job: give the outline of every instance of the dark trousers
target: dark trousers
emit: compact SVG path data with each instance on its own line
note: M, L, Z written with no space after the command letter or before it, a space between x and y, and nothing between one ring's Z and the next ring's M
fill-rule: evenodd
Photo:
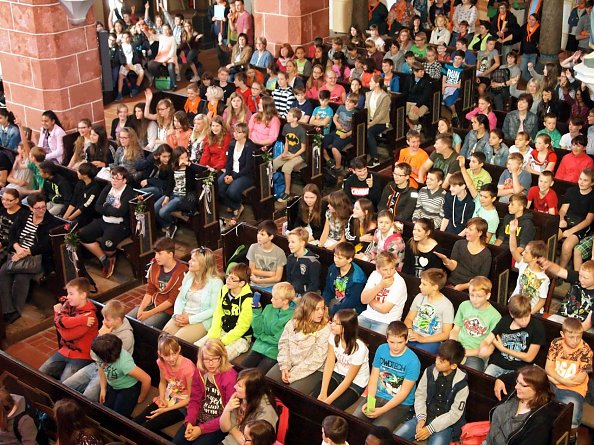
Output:
M173 439L174 445L218 445L225 438L227 434L219 430L209 433L204 434L200 436L194 441L187 441L184 436L185 434L186 426L184 423L180 428Z
M382 133L387 128L385 124L378 124L372 126L367 129L367 144L369 149L369 153L372 159L378 158L377 139Z
M364 390L356 385L352 383L347 390L331 403L331 405L340 409L345 410L355 403L361 396ZM335 372L333 372L329 384L327 394L330 395L340 384L345 377ZM321 389L321 382L311 394L311 396L317 398Z
M252 350L242 362L242 366L246 368L257 368L262 371L263 374L265 374L278 362L264 355Z
M130 417L137 403L141 388L141 383L139 381L131 387L123 389L114 389L108 383L107 388L104 405L109 408L126 417Z
M165 412L156 417L151 419L146 418L151 415L151 412L159 408L155 403L151 403L136 417L132 420L145 428L157 433L164 428L175 424L185 419L184 414L178 409Z

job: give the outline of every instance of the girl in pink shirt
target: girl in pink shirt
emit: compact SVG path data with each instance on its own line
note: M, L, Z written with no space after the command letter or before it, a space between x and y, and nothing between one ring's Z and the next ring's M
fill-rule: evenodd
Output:
M277 115L273 97L267 96L263 96L259 105L259 112L255 114L250 118L249 125L249 138L256 144L266 146L272 145L277 140L280 130L280 121Z

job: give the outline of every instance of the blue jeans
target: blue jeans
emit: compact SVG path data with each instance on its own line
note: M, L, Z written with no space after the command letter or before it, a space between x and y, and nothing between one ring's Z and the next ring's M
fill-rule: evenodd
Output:
M515 372L514 370L510 370L506 369L494 364L489 364L485 370L484 372L488 375L498 378L500 376L508 373Z
M157 329L162 330L163 328L171 318L171 315L165 312L160 312L142 321L143 324L153 327ZM139 307L137 306L128 313L127 315L136 319Z
M416 348L419 349L426 351L434 355L436 355L438 351L441 344L441 342L422 343L414 341L409 341L407 344Z
M530 62L534 64L532 65L536 65L537 57L538 59L538 54L523 54L521 58L521 62L520 66L521 72L521 76L525 81L529 81L532 77L528 70L528 63Z
M369 329L380 334L385 335L386 333L388 324L373 320L367 318L363 315L359 315L358 320L359 326L364 328Z
M237 177L231 184L226 184L224 181L225 172L218 177L218 195L220 200L223 205L232 209L233 210L237 210L240 208L242 199L242 192L253 185L253 178L246 176Z
M465 366L482 372L485 368L485 364L484 360L477 356L468 356L470 357L466 357L466 362L462 364L465 365Z
M224 440L227 434L219 430L209 433L204 434L200 436L194 441L187 441L184 436L185 434L186 426L184 423L180 428L176 434L172 441L174 445L216 445L220 444L222 440Z
M93 362L79 370L73 375L62 382L66 386L83 394L84 397L92 401L96 402L99 400L100 390L100 382L97 364Z
M580 394L574 391L569 390L565 389L560 389L553 385L554 392L558 401L564 403L573 403L574 407L572 417L572 428L578 428L581 422L583 410L584 397Z
M414 440L416 432L416 427L418 423L418 419L414 417L400 426L395 432L395 434L407 440ZM453 428L449 427L441 431L437 432L430 435L428 439L428 445L449 445L451 438Z
M90 359L81 359L67 358L57 351L40 366L39 371L61 381L64 381L81 369L92 362Z
M170 198L168 203L164 206L163 203L165 196L164 196L157 200L154 207L156 220L160 228L166 228L174 224L175 220L170 214L180 209L183 201L183 197L174 195L174 196Z
M385 124L379 124L371 126L367 130L367 143L369 150L370 157L374 159L378 158L377 139L387 128Z
M145 193L149 193L153 195L155 200L157 200L163 196L164 191L160 187L152 186L149 186L139 189Z

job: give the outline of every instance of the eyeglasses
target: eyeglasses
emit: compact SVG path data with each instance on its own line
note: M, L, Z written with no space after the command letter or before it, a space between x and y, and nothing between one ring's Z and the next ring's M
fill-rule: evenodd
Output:
M114 181L120 181L124 179L123 177L119 176L111 176L111 180Z
M336 326L342 326L342 324L333 320L330 320L329 323Z
M234 283L237 283L241 281L243 281L238 278L234 277L230 275L225 278L227 279L225 280L230 281Z
M38 211L42 211L46 210L47 206L45 204L42 206L32 207L33 210Z
M11 203L16 201L18 200L14 198L12 199L11 199L7 197L2 197L1 200L2 202L6 202Z
M221 360L221 357L207 358L203 357L203 362L208 363L213 363L217 362Z

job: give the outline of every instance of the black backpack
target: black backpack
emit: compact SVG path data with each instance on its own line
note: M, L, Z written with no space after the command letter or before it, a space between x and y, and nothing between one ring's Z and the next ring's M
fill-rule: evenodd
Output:
M19 428L19 423L24 416L28 416L32 418L36 427L37 431L35 440L38 445L49 445L49 441L47 431L57 431L54 423L47 414L33 407L27 401L25 410L20 413L13 418L13 433L19 443L22 442L22 437Z

